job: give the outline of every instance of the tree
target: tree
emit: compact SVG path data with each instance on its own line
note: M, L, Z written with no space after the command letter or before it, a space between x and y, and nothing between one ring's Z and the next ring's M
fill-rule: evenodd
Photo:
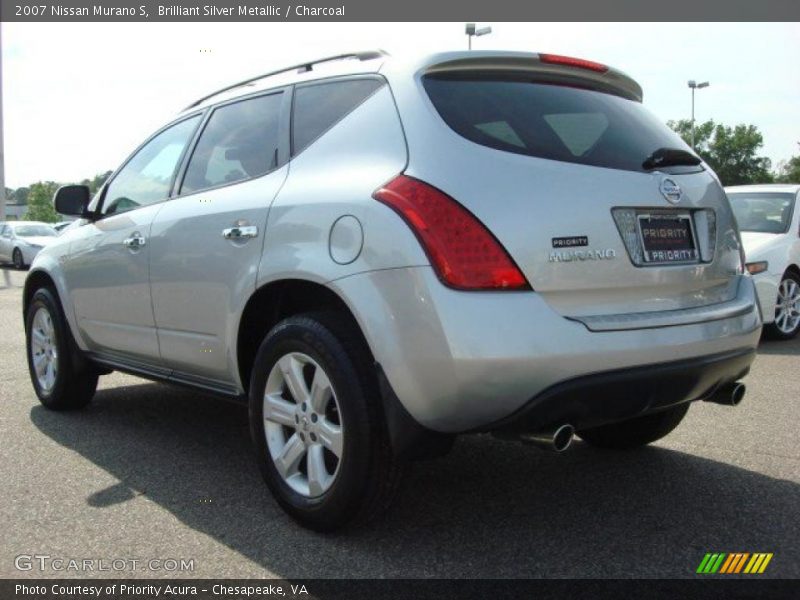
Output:
M29 187L20 187L12 191L12 195L7 195L7 199L15 204L22 205L26 205L29 192Z
M61 219L54 209L52 200L55 192L58 188L59 184L52 182L39 182L30 186L28 196L27 210L23 218L25 220L51 222L57 222Z
M776 180L781 183L800 183L800 155L792 157L787 161L779 163ZM797 145L800 146L800 141Z
M772 182L774 178L770 170L772 162L766 157L756 155L763 144L763 137L756 126L740 124L732 128L710 120L703 123L695 124L695 150L719 176L724 185L735 185ZM691 143L691 120L681 120L666 123L674 130L689 144Z

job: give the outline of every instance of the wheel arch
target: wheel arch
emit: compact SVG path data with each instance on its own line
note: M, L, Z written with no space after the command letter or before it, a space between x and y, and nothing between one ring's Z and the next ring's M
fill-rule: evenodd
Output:
M246 394L249 390L250 377L255 356L262 341L270 329L280 321L290 316L307 312L323 310L330 310L338 313L352 325L373 360L372 351L358 321L346 302L334 291L326 285L305 279L283 279L270 282L257 289L249 298L242 312L237 331L236 344L237 366L242 386Z
M784 275L788 273L792 273L799 277L800 277L800 267L796 264L789 264L789 265L785 271L784 270Z
M338 313L351 324L374 366L381 403L393 450L396 456L405 459L421 459L442 456L452 448L454 436L431 431L421 425L410 415L396 395L366 338L364 332L353 311L339 294L324 284L302 279L284 279L268 283L257 289L245 305L239 324L236 343L237 363L243 390L249 394L250 378L255 357L262 340L269 330L281 320L296 314L321 310L332 310Z
M57 284L52 276L44 270L39 269L34 271L29 272L24 283L23 294L23 319L27 313L29 305L34 293L39 289L43 287L48 287L52 289L56 295L57 299L61 302L61 300Z

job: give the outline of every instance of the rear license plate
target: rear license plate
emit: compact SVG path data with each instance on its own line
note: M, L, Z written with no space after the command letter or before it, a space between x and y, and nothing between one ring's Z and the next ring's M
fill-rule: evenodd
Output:
M693 233L691 216L685 213L672 215L657 214L653 215L647 214L638 215L639 232L642 245L645 264L657 264L688 263L697 262L699 257Z

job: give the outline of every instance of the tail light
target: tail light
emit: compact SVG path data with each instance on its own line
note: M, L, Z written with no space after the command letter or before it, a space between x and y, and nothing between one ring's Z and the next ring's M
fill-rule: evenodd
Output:
M608 71L609 67L603 64L583 59L553 54L539 54L539 61L545 63L567 66L589 70L601 73L604 73Z
M396 211L406 222L415 234L426 252L439 278L448 286L464 290L530 289L528 282L501 245L479 220L455 200L439 190L419 180L404 175L400 175L374 192L374 198Z

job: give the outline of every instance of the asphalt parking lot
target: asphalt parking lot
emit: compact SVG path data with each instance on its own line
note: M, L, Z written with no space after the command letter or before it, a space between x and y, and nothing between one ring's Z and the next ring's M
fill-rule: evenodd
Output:
M303 530L282 513L265 488L250 453L245 409L213 398L119 374L103 377L93 404L83 412L57 414L41 408L28 381L21 314L22 272L0 270L0 423L2 446L0 469L0 577L93 575L50 570L17 571L14 559L20 555L46 555L68 559L194 559L194 570L180 573L161 570L94 573L103 576L272 577L293 578L338 577L692 577L705 552L774 552L764 577L800 577L800 392L800 339L788 343L764 342L748 379L748 395L737 409L697 403L674 434L650 448L627 453L594 450L579 442L562 456L485 436L462 438L448 457L414 465L389 515L366 528L345 534L321 535Z

